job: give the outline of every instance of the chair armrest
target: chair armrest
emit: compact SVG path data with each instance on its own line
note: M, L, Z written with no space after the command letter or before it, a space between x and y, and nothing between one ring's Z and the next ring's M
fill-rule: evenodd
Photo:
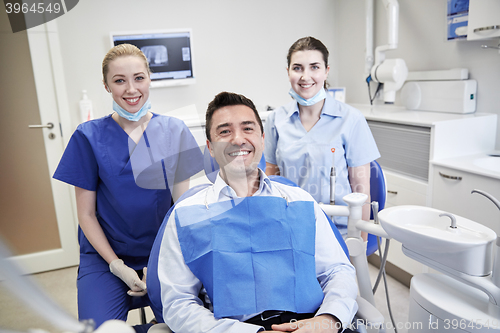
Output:
M362 319L367 327L381 327L384 323L384 317L373 305L363 298L358 295L356 300L358 304L358 310L356 316L360 319Z
M356 228L362 231L364 231L370 234L374 234L374 235L388 239L392 239L389 236L380 224L376 224L372 222L374 221L369 221L359 220L356 224Z

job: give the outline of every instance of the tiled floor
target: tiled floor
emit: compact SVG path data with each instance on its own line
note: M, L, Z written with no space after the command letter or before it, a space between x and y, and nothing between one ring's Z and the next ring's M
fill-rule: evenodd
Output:
M46 320L42 318L37 314L10 294L9 289L9 284L4 281L0 282L0 332L7 330L22 332L35 328L42 329L52 333L60 332ZM76 318L77 314L76 293L76 282L77 266L64 269L32 275L32 277L39 285L58 305ZM409 296L409 292L408 288L390 277L388 277L389 290L392 309L396 325L403 327L408 318ZM393 333L388 313L386 303L383 283L382 282L375 296L375 300L378 308L386 319L387 327L386 333ZM134 310L129 315L128 323L133 325L139 323L139 315L138 310ZM377 269L370 265L370 273L373 283L377 273ZM152 314L148 309L147 316L148 320L152 319ZM406 329L398 329L398 333L406 333Z

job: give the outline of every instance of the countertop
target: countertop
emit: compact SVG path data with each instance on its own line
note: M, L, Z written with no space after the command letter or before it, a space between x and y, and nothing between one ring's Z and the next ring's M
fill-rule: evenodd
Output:
M486 113L481 113L459 114L439 112L419 111L415 111L407 110L405 107L389 105L378 105L350 104L354 107L361 111L367 120L379 121L395 123L407 125L430 127L439 122L459 120L462 119L492 116L496 116L494 114Z
M495 117L496 115L488 113L456 114L449 113L407 110L405 107L389 105L381 105L351 104L350 105L360 110L367 120L387 122L400 124L427 127L431 127L437 123L471 118L486 117ZM178 117L184 121L188 127L205 126L205 119L196 113L196 109L190 109L187 107L166 114ZM259 111L262 120L265 121L271 111Z
M496 156L490 156L484 152L480 154L476 154L444 159L430 161L430 163L437 166L441 166L450 168L475 174L483 176L492 177L490 178L500 179L500 157Z

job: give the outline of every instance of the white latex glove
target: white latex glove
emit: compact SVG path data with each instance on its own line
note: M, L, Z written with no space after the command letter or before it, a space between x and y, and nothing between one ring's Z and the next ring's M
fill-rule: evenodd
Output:
M147 293L146 280L146 276L147 268L143 269L144 275L142 280L141 280L135 270L129 267L124 264L123 260L119 259L116 259L111 262L109 266L111 272L129 286L130 290L126 293L131 296L143 296Z

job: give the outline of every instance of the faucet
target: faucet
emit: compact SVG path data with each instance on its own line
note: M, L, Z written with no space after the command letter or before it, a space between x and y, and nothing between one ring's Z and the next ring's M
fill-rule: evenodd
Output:
M446 216L449 217L451 219L451 223L450 228L455 229L457 228L457 224L455 216L449 213L443 213L438 216L440 217Z

